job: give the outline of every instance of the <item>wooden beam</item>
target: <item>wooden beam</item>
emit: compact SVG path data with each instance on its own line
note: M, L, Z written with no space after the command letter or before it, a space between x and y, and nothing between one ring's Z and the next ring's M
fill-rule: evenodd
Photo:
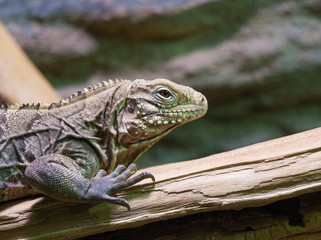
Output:
M136 186L128 189L118 196L127 198L133 210L129 211L122 207L105 203L97 204L86 204L64 203L42 197L5 203L0 206L0 236L6 239L25 238L33 237L50 239L59 238L75 238L103 232L127 228L134 228L148 223L175 218L197 213L217 210L240 209L250 207L262 206L279 200L314 192L321 190L321 128L312 130L282 138L277 139L191 161L168 164L144 169L153 173L157 180L154 186L146 181Z
M3 102L10 103L35 103L44 102L49 103L58 101L59 97L54 89L45 78L33 64L21 49L17 43L0 22L0 95Z

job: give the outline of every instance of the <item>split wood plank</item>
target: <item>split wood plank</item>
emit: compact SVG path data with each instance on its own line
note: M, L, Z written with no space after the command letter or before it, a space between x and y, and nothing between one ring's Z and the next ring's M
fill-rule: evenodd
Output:
M16 42L0 22L0 91L1 99L6 103L37 103L41 102L46 103L56 102L60 99L53 87L48 82L45 78L29 59Z
M67 239L80 237L113 230L138 227L148 223L175 218L197 213L218 210L239 209L265 205L275 201L314 192L321 190L321 128L312 130L289 136L210 156L200 159L163 165L144 169L153 173L156 178L156 184L149 184L147 180L135 187L131 187L118 196L127 198L133 210L128 211L123 207L105 203L95 204L87 204L65 203L42 197L26 200L20 200L2 204L0 208L0 236L6 239L24 238L47 239L63 238Z

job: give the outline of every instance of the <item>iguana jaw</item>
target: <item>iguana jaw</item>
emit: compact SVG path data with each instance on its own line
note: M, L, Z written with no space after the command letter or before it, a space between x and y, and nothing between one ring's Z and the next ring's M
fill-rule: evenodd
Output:
M117 156L117 162L121 163L127 166L133 162L138 158L148 149L162 138L171 132L175 128L183 124L201 117L205 114L207 109L203 106L195 106L194 105L192 109L190 105L186 105L184 110L181 108L176 108L175 111L168 111L160 113L154 113L145 117L152 119L156 116L159 120L161 116L166 119L169 115L171 119L174 119L173 117L178 117L177 120L172 120L169 123L169 120L163 120L162 122L157 121L157 122L149 123L150 126L145 128L145 131L153 129L160 130L158 135L153 134L151 135L145 133L147 132L142 132L141 136L138 140L137 136L140 133L135 133L134 135L124 134L119 139L122 146L126 148L123 149L127 154L124 154L119 148ZM131 155L131 158L128 158L128 155ZM173 112L173 116L169 114ZM152 136L148 138L145 136ZM131 154L127 153L130 152ZM157 133L157 131L154 132ZM139 151L136 150L139 149Z
M159 126L171 124L174 125L179 124L183 124L201 117L206 113L207 109L207 107L201 106L189 105L185 105L183 106L179 106L172 109L163 109L157 112L149 114L150 115L145 116L146 122L147 125L154 126L159 127Z

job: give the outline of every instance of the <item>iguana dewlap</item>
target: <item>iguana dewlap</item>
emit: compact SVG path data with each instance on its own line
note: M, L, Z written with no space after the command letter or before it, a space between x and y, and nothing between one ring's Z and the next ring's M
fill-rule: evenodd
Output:
M176 84L166 79L146 80L139 79L132 82L127 80L106 82L79 92L59 103L31 105L26 104L18 105L2 106L0 110L0 202L40 193L64 201L85 202L104 201L123 205L129 209L129 205L126 200L112 196L120 190L147 178L155 179L151 173L145 172L129 179L137 169L132 163L144 152L160 139L176 127L185 123L203 116L207 110L207 101L203 95L189 87Z

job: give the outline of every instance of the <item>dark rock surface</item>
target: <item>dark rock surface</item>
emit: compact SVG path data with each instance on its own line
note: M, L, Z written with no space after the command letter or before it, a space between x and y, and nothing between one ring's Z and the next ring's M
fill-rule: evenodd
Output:
M27 1L19 0L1 0L0 5L0 18L31 58L54 85L58 87L61 94L65 96L78 89L107 78L128 78L126 79L165 77L180 83L190 85L205 93L209 101L209 112L204 118L177 129L144 155L139 163L142 166L195 158L321 126L321 33L321 0L285 1L257 1L253 0L231 1L199 0L148 1L72 0L58 0L54 1L36 0Z

